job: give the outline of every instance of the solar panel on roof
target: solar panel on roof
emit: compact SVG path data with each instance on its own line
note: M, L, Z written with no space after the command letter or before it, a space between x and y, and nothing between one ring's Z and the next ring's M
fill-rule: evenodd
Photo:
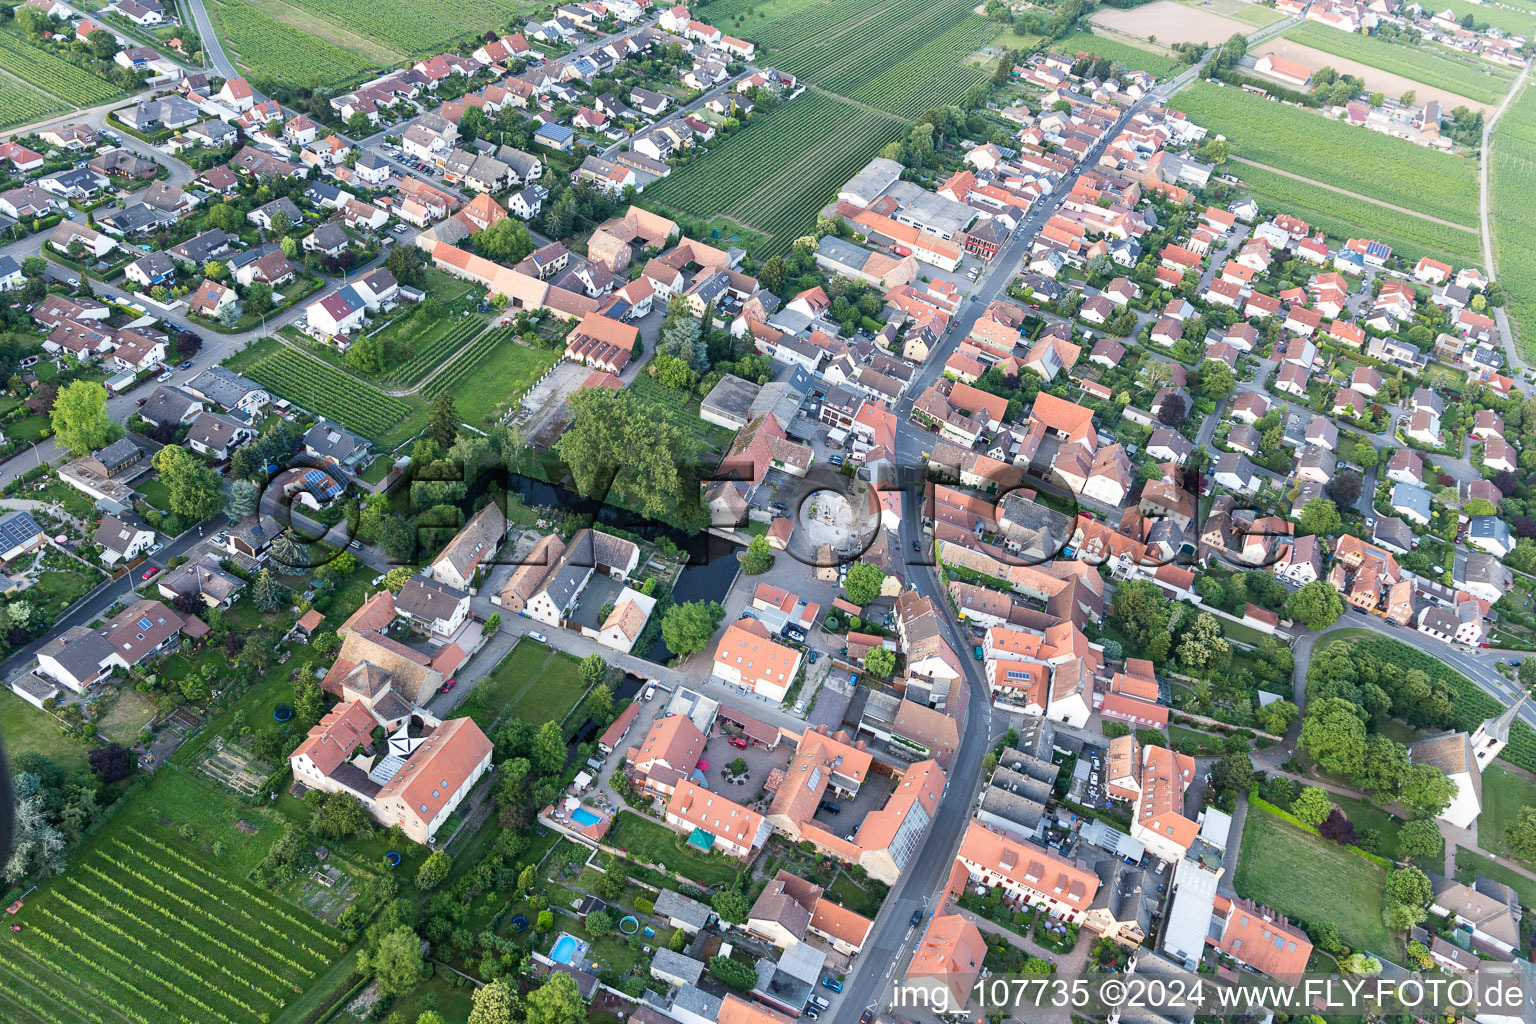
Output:
M141 618L138 622L139 629L147 630L152 628L152 622L147 618Z

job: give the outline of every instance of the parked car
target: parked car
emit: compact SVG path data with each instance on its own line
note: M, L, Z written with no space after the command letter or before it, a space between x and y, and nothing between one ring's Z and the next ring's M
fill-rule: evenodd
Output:
M186 360L179 364L178 369L184 371L190 369L193 365L191 360Z
M140 579L148 581L161 571L159 567L152 565L143 572Z
M829 976L824 978L822 983L826 988L839 993L842 991L843 986L841 982Z
M823 1009L830 1008L830 1001L819 995L813 995L811 998L813 1003Z
M528 632L527 637L539 643L548 645L550 642L546 636L539 632Z
M806 708L804 700L799 700L794 704L793 713L797 715L804 715Z
M456 684L456 678L450 678L441 685L439 692L444 693L450 692Z
M915 926L922 924L922 909L914 910L914 911L911 917L911 924Z
M748 743L745 738L737 736L733 736L728 738L728 741L731 745L739 749L747 749Z
M819 1017L819 1011L814 1005L807 1005L802 1012L802 1016L803 1016L811 1020L817 1020Z
M830 814L836 815L840 813L841 808L839 803L835 801L822 800L820 804L820 808Z
M171 380L173 374L168 370L159 375L156 379L158 383L165 383Z

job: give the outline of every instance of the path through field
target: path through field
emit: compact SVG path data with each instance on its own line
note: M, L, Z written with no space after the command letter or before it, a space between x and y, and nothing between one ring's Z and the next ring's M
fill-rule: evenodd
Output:
M1469 231L1473 230L1463 224L1427 215L1413 209L1396 205L1324 182L1313 179L1235 155L1228 155L1231 161L1256 167L1272 173L1346 196L1358 200L1371 203L1401 213L1412 216L1444 226Z

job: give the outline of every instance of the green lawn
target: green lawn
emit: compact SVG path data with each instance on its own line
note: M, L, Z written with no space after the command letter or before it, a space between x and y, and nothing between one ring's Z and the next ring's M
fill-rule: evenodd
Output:
M89 747L79 739L64 732L56 719L27 703L8 688L0 690L0 734L4 737L7 754L12 758L21 753L38 753L66 768L84 767Z
M840 871L827 891L828 896L846 908L862 915L872 918L878 914L882 901L860 886L845 872Z
M455 717L471 717L484 729L489 730L498 719L513 715L535 724L550 720L562 721L580 699L585 689L578 676L579 659L528 639L522 639L513 649L486 677L478 682L469 697L455 712Z
M624 810L618 814L605 840L607 844L625 851L646 864L662 863L678 874L695 879L704 886L729 885L741 868L739 862L719 857L706 856L685 845L686 837L632 811Z
M1536 908L1536 882L1489 857L1462 847L1457 849L1455 859L1458 881L1471 882L1475 875L1481 875L1511 886L1519 895L1521 904L1528 908Z
M125 687L120 690L118 698L109 712L98 724L99 733L109 741L130 745L136 742L139 732L156 717L156 709L148 699L131 688Z
M1305 927L1333 922L1346 946L1391 953L1397 944L1381 920L1385 872L1381 867L1340 847L1305 832L1265 812L1251 808L1246 817L1234 886L1238 893L1295 919Z
M139 484L136 488L150 506L162 512L170 512L170 492L166 484L159 477L154 477Z
M1223 737L1174 725L1169 725L1169 739L1177 751L1195 756L1218 756L1226 752L1226 745Z
M1536 784L1525 777L1494 762L1482 775L1483 792L1482 796L1483 810L1478 821L1479 846L1502 856L1509 856L1503 837L1507 826L1515 820L1523 807L1536 807Z
M1398 847L1399 833L1406 822L1364 799L1344 796L1329 792L1328 797L1346 815L1357 830L1371 829L1382 837L1379 846L1373 851L1392 860L1403 859ZM1432 869L1438 873L1443 871L1443 856L1437 854L1427 859Z
M559 360L559 352L551 349L537 349L512 341L503 341L495 346L474 368L467 386L454 389L455 406L464 422L481 429L490 425L525 393L540 376Z
M60 481L54 481L45 488L37 498L60 503L72 515L81 519L89 519L94 509L94 505L92 499L77 489Z

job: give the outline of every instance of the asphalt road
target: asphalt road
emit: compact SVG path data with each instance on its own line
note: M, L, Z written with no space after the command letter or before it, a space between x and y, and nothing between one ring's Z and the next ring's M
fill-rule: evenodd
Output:
M941 904L955 853L972 814L974 799L981 783L981 760L991 741L990 693L975 661L964 654L973 646L948 617L946 598L931 567L913 566L912 585L944 610L946 639L962 656L968 693L962 693L958 683L952 688L950 701L967 700L965 730L938 811L909 867L893 887L876 918L870 937L844 984L842 996L830 1018L836 1024L853 1024L867 1007L881 1008L890 1000L893 983L902 977L920 931L910 923L914 909L928 917ZM921 453L930 444L930 435L910 422L911 403L939 376L949 355L968 334L992 300L1006 294L1007 285L1017 275L1041 226L1058 210L1075 177L1069 174L1056 189L1036 205L993 261L972 299L961 309L897 407L896 460L901 465L921 465ZM1199 64L1129 108L1078 166L1091 168L1128 118L1166 95L1198 72ZM925 539L921 502L905 501L900 532L902 550Z

